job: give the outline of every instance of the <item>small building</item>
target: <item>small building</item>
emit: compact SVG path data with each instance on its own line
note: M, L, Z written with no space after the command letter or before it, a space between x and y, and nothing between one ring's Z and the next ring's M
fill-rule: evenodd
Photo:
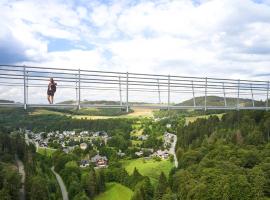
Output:
M152 157L158 156L159 157L162 159L167 159L169 156L170 155L168 151L167 150L161 151L163 150L160 150L156 151L156 152L152 154Z
M82 150L86 150L88 145L86 143L82 143L81 142L80 147Z
M139 140L143 140L144 141L148 139L149 135L142 135L138 136L138 138Z
M87 131L82 131L81 133L80 131L80 136L88 136L89 134L89 132Z
M121 151L120 149L117 153L118 156L123 157L126 155L125 153L121 152Z
M97 166L95 167L102 168L106 168L108 164L108 160L106 156L100 156L98 153L97 155L91 158L91 162L95 164Z
M139 152L135 152L135 155L139 157L141 157L143 155L143 151L137 151Z
M88 167L90 165L90 161L88 160L84 160L86 159L80 161L80 167L83 168Z

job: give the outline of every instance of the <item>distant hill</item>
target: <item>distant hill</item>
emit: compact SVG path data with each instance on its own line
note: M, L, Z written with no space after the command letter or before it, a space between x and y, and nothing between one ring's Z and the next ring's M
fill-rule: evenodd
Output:
M118 101L110 101L104 100L92 101L84 100L79 103L81 104L90 104L95 105L93 104L104 105L120 105L120 102ZM77 102L73 100L66 100L68 101L63 101L56 104L76 104ZM136 105L146 104L150 104L151 103L141 102L129 102L129 104ZM122 103L125 104L125 102Z
M207 96L207 105L210 106L224 106L224 99L223 97L215 96ZM250 99L239 98L239 102L242 107L245 107L252 106L252 100ZM235 106L237 103L237 98L230 97L226 97L227 105L228 106ZM205 97L203 96L199 96L201 97L195 97L196 105L200 106L204 106L205 101ZM187 100L175 105L182 106L193 106L193 98L188 100ZM254 102L255 106L264 106L266 102L262 101L257 101L255 100Z
M97 101L91 101L86 100L79 102L82 104L93 104L108 105L118 105L121 103L118 101L107 101L103 100ZM56 104L76 104L77 102L73 100L66 100L68 101L63 101Z
M0 103L16 103L14 101L8 100L1 100L0 98Z

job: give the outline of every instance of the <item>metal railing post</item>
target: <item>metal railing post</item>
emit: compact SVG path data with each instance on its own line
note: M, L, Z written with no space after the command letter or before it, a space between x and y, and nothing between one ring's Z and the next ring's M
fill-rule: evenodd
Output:
M159 79L157 79L158 87L158 92L159 104L161 104L161 100L160 89Z
M206 112L207 109L207 90L208 80L206 76L205 78L205 103L204 108Z
M129 112L129 74L127 71L126 76L126 112Z
M122 91L121 82L121 78L119 75L119 92L120 102L120 106L123 106L122 105ZM123 107L121 107L121 108L122 108Z
M170 108L170 75L168 75L168 98L167 107L169 111Z
M28 104L28 96L29 92L28 94L29 87L28 80L28 71L26 71L26 104Z
M24 109L26 110L27 109L27 105L26 96L27 96L26 91L26 68L27 67L23 66L23 70L24 80Z
M193 107L195 108L196 107L196 103L195 94L194 87L193 80L191 81L192 83L192 87L193 101Z
M223 87L224 101L224 106L227 107L226 93L224 83L223 81Z
M240 99L240 81L238 78L238 84L237 88L238 86L237 100L237 110L239 110L240 104L239 97Z
M78 88L79 86L78 91L78 109L82 108L81 107L80 102L81 104L81 71L82 70L78 69Z
M269 107L268 109L269 105L269 80L267 83L267 94L266 105L266 109L268 112Z
M254 98L253 91L253 87L252 83L250 84L251 90L252 102L252 106L255 107Z
M75 84L76 96L77 110L78 108L78 103L79 105L78 96L78 75L75 75L75 81L76 79Z

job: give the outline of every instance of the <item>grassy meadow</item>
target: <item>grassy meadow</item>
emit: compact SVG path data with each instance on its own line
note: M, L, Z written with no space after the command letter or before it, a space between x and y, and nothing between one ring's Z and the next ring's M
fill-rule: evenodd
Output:
M127 187L122 185L118 183L107 183L106 186L106 191L98 195L94 200L130 200L133 194L133 191Z
M137 159L127 160L123 161L123 165L129 174L132 174L134 170L135 166L141 174L147 176L151 179L152 183L156 184L158 179L161 172L163 172L168 176L170 171L173 167L173 163L172 163L168 160L156 161L152 159L148 160L145 160L144 158L141 158Z

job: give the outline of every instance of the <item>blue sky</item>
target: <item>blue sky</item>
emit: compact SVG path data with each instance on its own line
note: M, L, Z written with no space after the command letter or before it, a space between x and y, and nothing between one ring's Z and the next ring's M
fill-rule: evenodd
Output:
M46 0L42 1L30 0L0 0L0 64L21 64L37 66L49 66L95 70L103 70L186 75L191 76L202 76L236 78L269 79L270 61L270 0L178 0L157 0L153 1L111 0L96 1L90 0L73 1L69 0Z

